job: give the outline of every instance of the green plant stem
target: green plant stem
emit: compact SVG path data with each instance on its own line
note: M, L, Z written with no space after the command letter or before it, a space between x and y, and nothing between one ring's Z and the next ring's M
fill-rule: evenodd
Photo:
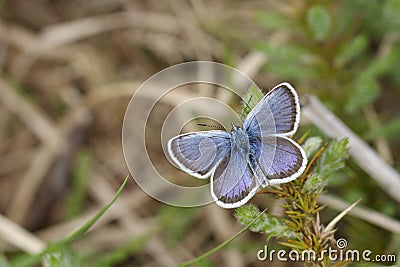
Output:
M254 220L241 230L231 237L223 242L221 244L209 251L196 258L178 265L178 267L182 267L191 265L207 257L216 252L228 244L239 236L251 227L267 210L268 209L266 209L262 211Z
M129 175L127 175L124 181L115 195L111 201L104 207L92 218L82 226L70 235L63 239L53 244L49 244L44 251L39 254L35 255L24 255L17 260L11 262L12 266L27 267L33 266L37 264L41 260L43 256L64 245L68 244L72 242L81 236L88 231L115 202L121 193L127 181L128 181Z
M56 243L59 244L64 244L69 243L75 240L81 236L89 230L115 202L121 193L129 177L129 175L127 175L124 181L115 195L111 201L104 207L92 218L82 226L70 235L64 239Z

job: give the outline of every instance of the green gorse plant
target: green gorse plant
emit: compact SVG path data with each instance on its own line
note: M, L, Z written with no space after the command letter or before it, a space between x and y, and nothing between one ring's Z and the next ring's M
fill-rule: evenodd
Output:
M266 234L268 242L271 238L278 239L280 244L290 249L298 251L301 254L304 250L314 251L317 256L315 261L305 262L311 266L324 264L324 266L336 266L346 264L342 262L332 263L328 257L319 257L330 245L334 239L334 235L335 230L324 226L320 220L320 212L324 207L318 204L319 195L323 192L329 178L333 173L341 169L348 156L347 149L348 139L338 140L333 140L328 146L319 146L323 141L318 137L312 137L307 139L303 146L305 148L307 155L312 156L307 168L303 175L294 181L264 190L259 193L272 194L275 198L284 200L282 217L266 213L260 219L249 228L251 231ZM261 214L258 208L253 205L248 205L237 208L235 215L239 222L246 225ZM317 146L321 147L317 151Z

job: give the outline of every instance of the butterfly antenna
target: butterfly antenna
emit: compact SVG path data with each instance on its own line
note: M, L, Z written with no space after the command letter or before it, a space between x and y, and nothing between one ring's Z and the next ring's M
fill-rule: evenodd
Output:
M217 125L211 125L200 123L199 123L196 125L208 127L212 128L225 129L223 126Z
M251 95L248 101L242 100L244 102L246 106L249 110L249 112L252 110L249 104L251 101L253 96ZM241 119L241 121L243 121L245 116L248 114L245 115L245 112L242 112Z

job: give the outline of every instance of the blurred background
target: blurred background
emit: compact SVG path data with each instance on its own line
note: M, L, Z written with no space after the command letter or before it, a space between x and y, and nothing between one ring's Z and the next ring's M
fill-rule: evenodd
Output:
M244 71L266 92L281 81L289 81L301 95L315 95L362 139L372 147L384 162L398 172L400 161L400 0L342 1L257 1L205 1L105 0L87 1L33 0L0 1L0 198L0 256L11 261L27 253L38 253L45 243L60 240L79 226L109 202L128 173L122 153L121 130L125 110L135 90L148 78L159 71L174 64L196 60L209 60L226 64ZM174 266L210 250L241 229L231 210L225 210L213 204L197 208L176 208L161 203L147 196L131 178L119 199L88 234L78 240L65 252L75 261L74 266L128 266ZM400 212L399 201L394 198L355 162L350 158L345 168L330 179L325 191L337 199L350 204L359 199L367 217L376 215L390 220L392 228L378 226L362 216L348 215L338 224L335 236L346 238L352 249L369 249L378 254L399 254ZM247 232L227 247L201 262L201 266L263 266L267 263L257 261L256 252L264 247L266 235ZM151 158L157 168L183 183L197 185L199 181L174 168L166 161L159 142L160 130L165 116L177 102L170 99L157 105L148 122L148 137L155 141L147 144ZM330 139L316 126L305 118L295 139L308 131L310 136L321 136L326 142ZM273 209L278 203L262 194L251 201L260 207ZM321 222L328 223L338 212L331 202L322 213ZM240 111L238 98L223 96L224 100ZM217 89L207 92L207 96L220 97ZM274 248L280 248L279 243L272 240L267 243ZM300 264L273 262L272 266L294 265ZM200 96L205 91L189 89Z

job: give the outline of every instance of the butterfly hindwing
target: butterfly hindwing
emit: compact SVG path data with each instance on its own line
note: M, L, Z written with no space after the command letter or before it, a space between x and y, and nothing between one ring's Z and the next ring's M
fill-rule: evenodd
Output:
M283 136L272 136L254 139L251 141L251 152L249 158L251 166L262 186L266 186L269 184L278 184L288 182L293 180L300 176L306 168L307 158L303 149L295 141Z
M259 187L259 183L254 179L253 174L247 163L247 161L237 150L233 149L230 154L226 156L216 168L212 175L211 184L211 195L218 205L225 208L233 208L241 206L254 196Z

